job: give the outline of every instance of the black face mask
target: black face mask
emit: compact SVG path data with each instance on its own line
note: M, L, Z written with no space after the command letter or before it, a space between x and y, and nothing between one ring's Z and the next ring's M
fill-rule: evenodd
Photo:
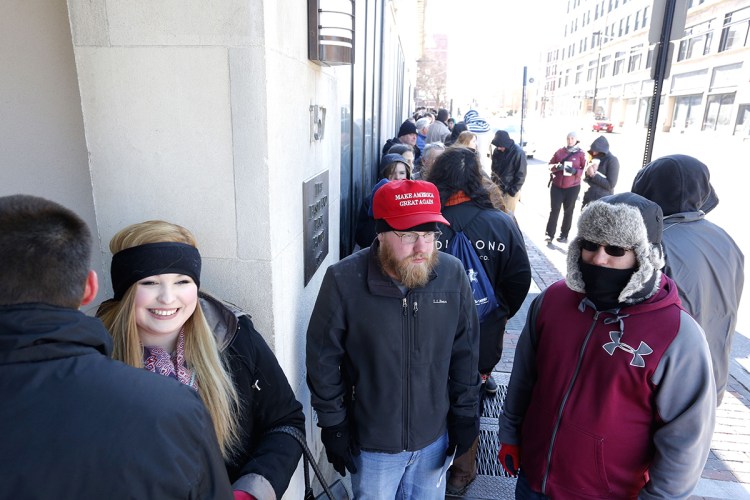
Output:
M582 275L587 297L594 303L598 310L607 310L617 307L619 303L618 298L620 294L632 277L635 269L617 269L607 268L588 264L579 259L579 265Z

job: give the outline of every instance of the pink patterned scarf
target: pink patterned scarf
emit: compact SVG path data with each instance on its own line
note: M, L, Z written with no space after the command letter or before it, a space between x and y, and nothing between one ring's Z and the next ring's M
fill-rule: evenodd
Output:
M144 345L144 368L155 373L173 378L186 385L198 391L198 389L195 373L186 366L185 357L185 338L184 329L179 332L175 352L171 354L167 352L164 348L156 346L150 347Z

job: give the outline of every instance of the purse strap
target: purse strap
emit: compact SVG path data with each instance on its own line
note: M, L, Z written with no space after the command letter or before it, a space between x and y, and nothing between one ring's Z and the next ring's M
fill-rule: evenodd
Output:
M277 433L281 433L286 434L292 437L297 441L301 448L303 453L303 460L305 487L305 499L313 498L312 490L308 466L311 466L316 476L329 500L336 500L328 484L325 480L307 444L304 434L298 428L286 425L275 427L266 432L266 434Z

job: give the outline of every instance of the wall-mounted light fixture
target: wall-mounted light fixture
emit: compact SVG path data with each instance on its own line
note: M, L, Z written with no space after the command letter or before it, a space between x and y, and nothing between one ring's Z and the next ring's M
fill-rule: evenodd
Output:
M344 65L353 64L354 60L354 0L308 0L308 58L315 63L326 66Z

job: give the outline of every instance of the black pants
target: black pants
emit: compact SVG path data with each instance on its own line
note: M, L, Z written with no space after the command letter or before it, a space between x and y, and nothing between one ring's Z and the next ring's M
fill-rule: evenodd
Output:
M503 319L502 323L498 324L495 320L492 325L489 325L480 328L480 345L478 369L481 374L488 374L492 372L502 356L505 328L508 319Z
M561 206L564 212L560 236L567 238L571 227L575 204L581 188L580 184L567 188L562 188L552 185L550 193L551 205L550 213L546 228L546 235L550 237L554 237Z

